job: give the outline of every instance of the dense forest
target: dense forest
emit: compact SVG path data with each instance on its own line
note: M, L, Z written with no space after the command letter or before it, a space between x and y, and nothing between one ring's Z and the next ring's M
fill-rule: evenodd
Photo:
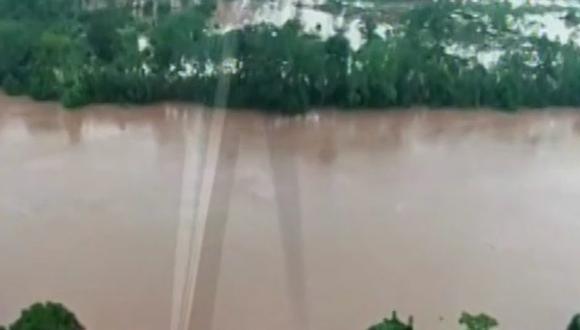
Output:
M337 107L344 109L371 108L383 109L421 105L433 107L491 107L514 109L521 107L580 106L580 47L572 40L564 42L539 34L522 34L514 21L539 9L530 7L515 7L510 2L442 0L416 6L402 14L391 28L380 33L377 28L380 17L362 14L359 28L365 42L354 50L341 26L334 35L324 38L314 31L305 32L298 17L280 26L269 24L249 24L237 29L224 29L213 19L217 0L203 0L173 11L169 5L145 6L139 15L129 6L111 2L88 10L81 0L0 0L0 82L5 92L15 95L25 94L39 100L59 100L67 107L72 108L95 102L140 103L168 100L188 101L235 108L252 108L288 112L301 112L311 108ZM576 10L568 8L562 18L569 27L578 25ZM486 53L493 61L485 60Z

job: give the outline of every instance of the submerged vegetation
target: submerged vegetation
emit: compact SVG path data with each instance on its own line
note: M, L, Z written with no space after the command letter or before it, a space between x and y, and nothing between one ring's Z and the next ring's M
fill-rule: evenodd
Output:
M216 0L202 0L173 12L168 7L150 8L137 15L132 7L111 5L85 9L82 0L0 0L0 84L8 94L26 94L40 100L59 100L68 108L96 102L141 103L165 100L178 100L232 107L247 107L290 112L300 112L315 107L338 107L346 109L404 107L415 105L465 107L495 107L506 108L580 105L580 49L572 32L565 40L558 40L534 26L533 15L538 15L539 7L515 6L508 2L443 0L425 3L401 14L397 23L380 30L378 17L362 13L355 21L364 41L360 47L352 47L343 25L337 24L334 35L322 37L316 31L307 33L301 25L299 9L295 18L280 26L269 24L248 24L238 29L224 29L214 18ZM571 29L578 24L577 8L546 8Z

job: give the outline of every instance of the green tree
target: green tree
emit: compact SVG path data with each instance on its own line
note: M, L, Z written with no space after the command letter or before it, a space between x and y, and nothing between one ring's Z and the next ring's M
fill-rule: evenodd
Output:
M343 105L347 104L346 95L348 95L347 77L348 79L349 62L351 58L351 50L349 41L344 35L344 30L327 39L324 45L324 52L322 55L324 59L324 78L323 103L328 104L337 105L335 104Z
M24 65L31 53L34 41L34 37L30 30L30 26L28 26L24 23L11 20L0 21L0 80L9 73L13 73L13 76Z
M84 330L84 328L73 313L68 310L63 305L56 303L48 302L43 304L39 303L33 305L23 311L20 317L16 322L9 326L7 330Z
M409 319L408 324L406 324L399 320L397 316L396 312L393 311L391 319L385 318L381 323L376 325L369 328L369 330L413 330L413 321L411 316Z
M463 312L460 318L459 323L466 326L467 330L489 330L498 326L498 322L493 318L485 314L474 315L468 314L470 313Z
M110 62L121 53L122 47L122 42L120 34L120 30L124 27L131 24L132 20L130 15L124 9L118 8L107 8L92 12L88 16L86 24L86 33L88 43L95 55L101 60L106 62Z
M81 9L82 0L0 0L0 17L8 17L18 19L28 19L33 18L37 20L50 20L52 21L78 15Z
M155 51L155 60L158 65L163 68L167 68L171 65L181 65L182 59L194 57L200 50L201 43L206 36L204 29L207 27L208 16L202 11L199 11L193 8L177 14L168 16L161 20L152 33L152 41Z
M39 39L34 47L28 70L29 77L28 86L30 94L37 99L58 99L67 87L70 81L75 79L83 64L87 59L82 47L72 35L50 31L46 31L40 35Z
M580 314L576 314L571 321L567 329L568 330L580 330Z

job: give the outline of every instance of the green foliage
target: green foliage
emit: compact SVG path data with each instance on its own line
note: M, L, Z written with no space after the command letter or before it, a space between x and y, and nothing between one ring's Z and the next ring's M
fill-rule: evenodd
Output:
M23 86L21 82L12 75L8 73L4 78L2 82L2 87L7 94L12 95L19 95L25 92L24 86Z
M465 326L467 330L489 330L499 325L498 322L493 318L485 314L473 315L463 312L458 323ZM390 319L386 318L380 323L369 328L369 330L413 330L413 320L411 316L407 324L404 323L398 319L396 312L393 312Z
M219 103L232 107L250 107L290 113L301 112L313 107L383 108L419 105L432 106L479 107L488 106L514 110L521 107L580 106L580 48L572 43L564 44L543 37L522 35L514 27L513 20L530 12L539 13L538 9L525 6L514 8L507 2L467 2L458 0L422 1L422 5L407 10L386 39L376 34L380 17L368 11L361 18L360 30L365 43L359 49L353 50L343 30L326 39L305 32L296 19L282 26L261 24L221 33L211 23L216 4L214 0L184 3L183 9L175 14L160 7L161 14L154 19L133 16L127 8L110 6L100 10L82 11L77 0L65 7L62 0L0 0L0 81L8 93L26 93L38 99L58 99L67 106L74 107L93 102L150 102L167 98L206 103L216 102L217 85L228 88ZM494 50L499 53L493 64L484 66L479 59L480 54ZM567 10L565 16L566 24L574 24L576 11ZM399 5L399 1L376 1L376 7ZM147 40L151 47L138 49L138 40ZM333 0L332 6L349 6Z
M406 324L400 321L397 316L396 312L393 311L391 319L385 318L381 323L376 325L369 328L369 330L413 330L412 319L412 318L409 319L408 324Z
M291 21L280 29L270 25L263 25L248 27L235 33L238 47L236 59L242 64L235 76L232 91L233 104L270 109L277 109L287 112L293 112L300 111L310 106L315 98L314 85L324 72L324 58L317 58L318 53L324 51L321 43L303 34L295 21Z
M25 19L33 18L39 20L49 20L60 19L75 16L81 9L82 0L0 0L0 17L4 17L18 19L27 18Z
M41 34L33 49L27 70L28 76L28 91L31 96L36 99L42 100L57 99L62 93L65 83L72 71L76 70L82 64L83 58L80 54L80 49L71 36L66 34L47 31Z
M19 319L7 327L0 326L0 330L85 330L84 326L79 322L75 315L62 304L50 302L44 303L37 303L22 311ZM493 318L485 314L473 315L463 312L458 323L465 326L467 330L489 330L498 326L498 322ZM370 327L368 330L413 330L413 319L411 316L406 323L398 319L397 313L393 310L391 318L386 318L380 323ZM580 315L576 313L566 330L580 330Z
M463 312L459 321L460 324L465 326L467 330L489 330L499 325L495 319L484 314L475 315L471 315L468 313ZM406 324L399 320L395 311L390 319L386 318L380 323L369 328L369 330L413 330L413 320L411 316L407 324Z
M568 330L580 330L580 314L576 314L571 321L567 329Z
M470 313L463 312L460 318L459 323L465 326L467 330L489 330L498 326L498 322L493 318L485 314L474 315L468 314Z
M25 23L12 20L4 20L0 22L0 78L24 64L26 58L30 55L33 45L33 36L30 32L30 26L27 26Z
M74 314L66 309L63 305L56 303L48 302L43 304L39 303L35 304L23 311L20 317L16 322L9 326L6 330L84 330L84 328L76 318Z
M107 8L91 12L88 17L86 24L86 33L88 43L91 49L98 58L106 62L110 62L122 51L121 42L121 38L119 30L130 22L130 17L124 9L112 8Z
M207 24L208 16L199 11L194 8L178 14L169 16L162 20L159 24L153 31L151 40L155 50L155 60L157 64L164 68L168 68L171 64L180 65L182 57L189 58L202 48L200 43L205 37L204 30Z
M91 99L90 92L84 82L80 81L76 81L69 87L65 90L61 98L61 103L67 108L71 109L80 107L89 103Z

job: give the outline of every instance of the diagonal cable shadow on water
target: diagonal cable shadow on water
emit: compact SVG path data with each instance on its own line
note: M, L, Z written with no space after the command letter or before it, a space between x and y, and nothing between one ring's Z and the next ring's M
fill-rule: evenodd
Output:
M239 156L240 146L239 132L226 115L219 150L219 154L207 217L207 223L204 232L198 271L195 282L196 288L194 293L189 330L212 329L215 312L226 227L229 215L229 208L235 177L235 170ZM277 214L280 230L288 292L292 316L292 326L297 329L310 330L306 293L305 266L303 244L301 206L296 157L293 145L285 142L282 137L267 129L266 134L267 150L271 166Z
M212 330L216 304L216 300L227 220L229 215L229 206L235 178L235 173L240 145L239 133L226 113L219 145L217 162L206 215L206 227L197 229L203 231L197 268L192 274L194 287L190 315L190 322L186 322L188 330ZM304 330L310 330L306 300L305 269L303 248L302 223L298 177L294 150L285 150L281 139L273 132L267 131L266 135L272 173L285 262L288 288L292 311L293 328ZM230 77L222 73L217 84L214 107L219 109L226 107L230 89ZM223 58L231 57L235 53L238 46L238 40L233 38L223 44Z
M198 271L195 281L195 288L189 330L206 329L213 329L213 323L215 311L218 283L220 276L226 227L229 215L229 208L235 177L235 170L238 158L239 148L239 138L235 129L231 129L226 116L219 153L214 184L212 190L207 216L207 221L203 236Z
M266 137L274 187L276 207L280 230L287 284L292 311L292 317L293 325L296 329L309 330L310 328L306 295L305 266L302 229L302 223L299 180L297 169L297 162L294 143L290 141L285 141L284 136L266 127Z

